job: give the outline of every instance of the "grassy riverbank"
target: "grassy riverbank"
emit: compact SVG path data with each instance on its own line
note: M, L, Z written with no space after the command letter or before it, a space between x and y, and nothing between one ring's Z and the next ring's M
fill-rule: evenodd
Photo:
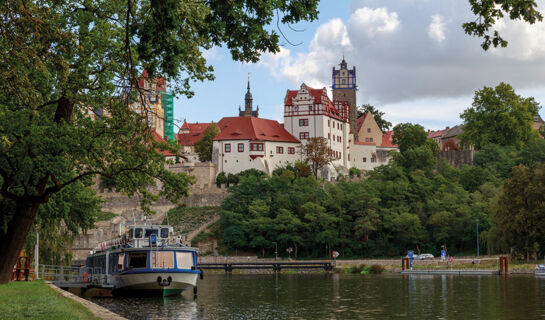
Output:
M70 299L61 296L42 281L31 281L29 282L11 282L4 285L0 285L0 318L5 319L101 319L94 316L89 310L79 303Z

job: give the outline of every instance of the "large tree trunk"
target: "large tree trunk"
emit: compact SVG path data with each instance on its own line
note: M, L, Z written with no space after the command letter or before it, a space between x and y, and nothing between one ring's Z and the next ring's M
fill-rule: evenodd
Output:
M9 282L13 268L16 263L18 256L24 245L25 241L34 221L40 205L40 203L32 203L22 200L17 200L15 214L12 219L8 224L7 233L0 238L0 284L4 284Z

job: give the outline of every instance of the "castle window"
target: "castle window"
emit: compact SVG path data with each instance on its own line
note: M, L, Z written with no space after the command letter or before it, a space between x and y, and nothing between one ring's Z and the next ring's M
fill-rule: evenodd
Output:
M369 134L371 132L371 128L368 128L367 131Z
M225 144L225 151L226 153L231 152L231 145L229 144Z
M333 141L335 141L335 135L333 135Z
M299 126L308 126L309 124L309 120L307 119L299 119Z
M369 138L365 138L365 142L369 142Z
M238 152L244 152L244 145L243 143L239 143L238 146Z
M300 132L299 135L300 140L309 139L310 137L309 132Z
M329 119L328 121L328 127L330 127L331 126L330 121Z
M367 157L363 157L363 162L365 163L367 159L365 158Z
M277 146L276 148L276 152L279 154L283 154L283 147Z
M295 154L295 147L288 147L288 154Z
M372 142L373 142L373 138L369 138L369 141Z
M371 162L374 163L376 162L376 156L374 153L371 158Z
M346 83L346 79L342 79L342 84L345 85Z
M309 111L312 111L312 105L309 106Z
M250 151L263 151L263 143L251 143L250 146Z
M332 134L328 133L328 139L331 139L331 135Z

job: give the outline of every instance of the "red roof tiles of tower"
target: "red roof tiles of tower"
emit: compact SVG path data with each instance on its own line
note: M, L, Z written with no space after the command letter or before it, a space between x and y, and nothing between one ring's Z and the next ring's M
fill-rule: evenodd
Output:
M221 131L219 135L214 138L214 140L241 140L264 141L289 142L298 143L299 141L294 137L281 125L277 121L253 117L226 117L221 119L218 123Z

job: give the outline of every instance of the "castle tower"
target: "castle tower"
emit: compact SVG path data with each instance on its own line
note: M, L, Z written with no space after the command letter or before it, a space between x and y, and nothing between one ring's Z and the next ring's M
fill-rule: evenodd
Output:
M252 95L250 91L250 78L248 74L248 78L247 91L245 95L245 106L244 110L240 110L240 106L239 109L239 116L251 116L258 117L259 106L256 110L257 111L253 111L253 100Z
M354 133L356 141L357 139L357 110L356 93L357 89L356 80L356 67L354 66L351 70L347 69L347 64L343 55L343 59L340 64L340 68L338 71L334 66L332 72L332 84L333 100L349 102L349 115L350 131Z

